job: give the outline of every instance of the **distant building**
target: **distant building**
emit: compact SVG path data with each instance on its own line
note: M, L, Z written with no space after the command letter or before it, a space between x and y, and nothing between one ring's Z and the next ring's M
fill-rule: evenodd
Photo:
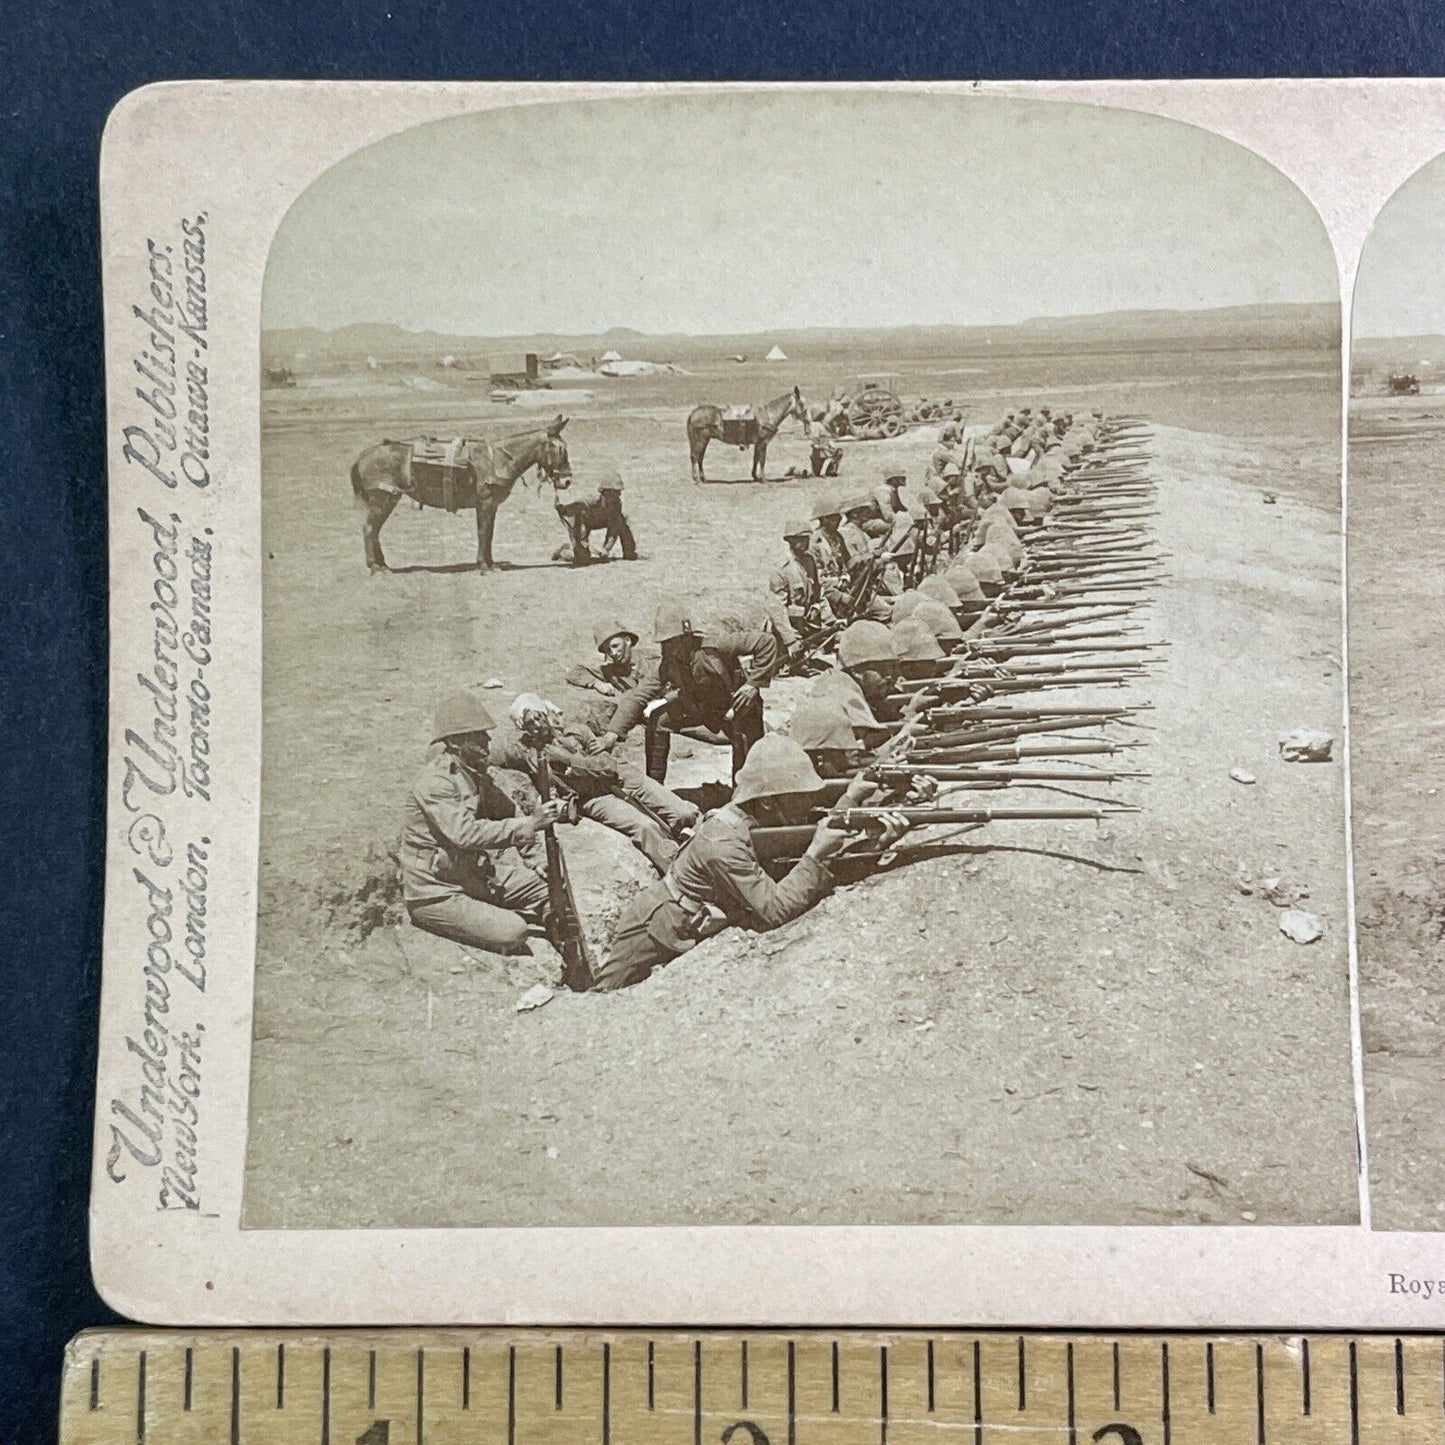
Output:
M600 357L600 363L614 363L622 361L621 355L615 350L609 350Z

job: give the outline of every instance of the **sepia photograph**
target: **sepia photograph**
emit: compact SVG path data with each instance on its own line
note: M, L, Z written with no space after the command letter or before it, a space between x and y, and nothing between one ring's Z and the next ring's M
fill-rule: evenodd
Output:
M523 104L403 128L336 161L295 198L272 240L260 297L261 758L254 997L242 1225L251 1230L762 1224L1344 1225L1361 1220L1350 993L1341 615L1341 321L1335 253L1317 212L1291 181L1255 153L1202 129L1134 111L1053 101L821 89Z
M1354 294L1349 422L1349 620L1353 845L1371 1195L1375 1228L1436 1231L1445 1226L1445 993L1440 976L1445 953L1445 713L1440 626L1445 599L1445 520L1438 495L1445 461L1445 292L1432 259L1445 237L1445 165L1437 159L1408 179L1383 208L1361 253Z

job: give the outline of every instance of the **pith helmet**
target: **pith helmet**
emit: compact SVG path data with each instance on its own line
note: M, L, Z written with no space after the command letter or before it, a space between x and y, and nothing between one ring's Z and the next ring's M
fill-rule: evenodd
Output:
M807 752L828 749L847 751L858 747L858 739L842 705L835 699L827 697L809 697L800 701L789 724L789 737Z
M845 516L850 515L855 512L866 511L872 511L876 505L871 495L863 494L849 499L842 504L842 511Z
M878 621L860 620L849 625L840 636L838 644L838 657L843 668L862 666L872 663L896 662L897 658L888 628Z
M892 621L901 620L912 615L918 604L924 598L920 592L911 589L898 594L893 600L891 614Z
M640 639L637 633L619 621L612 619L599 619L594 625L593 634L597 650L602 653L610 641L617 636L626 636L635 647L639 643Z
M987 548L967 554L962 559L965 567L970 570L979 582L994 585L1000 585L1003 579L999 556Z
M653 641L659 643L665 642L691 633L695 630L691 620L691 609L686 605L677 601L664 601L659 607L655 615Z
M879 724L857 682L841 669L829 669L817 675L810 687L809 695L816 698L825 698L840 706L847 720L854 729L878 728Z
M604 467L598 472L597 486L598 492L606 492L610 491L620 493L623 489L623 481L619 470L614 467Z
M1034 518L1043 518L1051 511L1053 504L1053 498L1047 487L1031 488L1027 494L1027 506L1028 514Z
M950 568L943 576L945 581L953 588L961 603L977 602L983 600L984 595L980 586L978 577L966 566L960 563Z
M883 477L883 485L890 487L900 487L906 484L906 472L895 468L885 470Z
M919 582L917 590L923 598L933 600L951 609L960 605L960 598L957 592L943 575L930 575Z
M910 620L919 622L930 629L936 638L958 638L963 635L961 626L950 610L940 602L925 598L919 605Z
M737 774L733 803L744 803L763 798L820 792L825 785L802 747L793 739L770 733L755 743Z
M818 499L813 509L812 516L814 520L821 520L830 516L842 516L839 501L834 497L823 497Z
M1007 509L1012 510L1025 508L1027 504L1027 489L1011 482L1004 490L999 499L1000 503Z
M782 536L786 540L801 538L806 539L811 536L812 528L811 522L800 519L796 519L783 530Z
M470 733L493 731L497 724L479 697L467 692L458 692L447 697L438 704L435 713L433 742Z
M943 658L945 654L931 628L916 615L895 623L891 631L900 662L912 662L935 661Z

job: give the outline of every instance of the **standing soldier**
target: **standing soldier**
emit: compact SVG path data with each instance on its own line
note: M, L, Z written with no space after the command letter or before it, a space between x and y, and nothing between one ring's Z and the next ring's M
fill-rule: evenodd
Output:
M678 839L698 822L698 809L652 779L637 773L627 777L609 757L586 755L587 735L565 727L560 707L533 694L522 693L513 703L509 714L516 732L515 741L498 743L491 749L490 766L520 772L539 793L550 792L576 809L577 814L623 835L662 874L678 852Z
M832 880L829 862L847 843L849 835L820 821L803 855L781 881L774 882L761 866L751 835L754 827L797 825L807 819L825 785L801 748L790 739L775 735L760 740L737 773L735 795L727 805L706 816L663 880L637 894L622 912L608 955L596 976L594 988L602 992L621 989L645 980L654 970L693 948L701 939L736 924L762 931L774 929L802 915L828 891Z
M462 692L447 699L437 708L433 740L435 749L421 769L409 799L399 852L405 905L414 926L466 946L507 954L525 952L528 924L548 921L546 862L538 834L562 818L566 805L558 801L541 802L530 816L521 816L488 773L493 719L478 697Z
M810 551L811 527L804 521L791 526L783 534L790 553L788 560L769 579L769 592L784 610L790 626L804 643L831 627L836 620L831 607L822 592L816 563Z
M699 727L731 743L733 779L753 746L764 734L761 692L781 664L781 649L773 630L719 631L705 634L700 624L695 628L687 605L664 601L656 615L653 640L662 646L658 673L644 677L620 700L605 737L618 741L641 722L646 722L647 775L665 782L671 733Z
M620 541L623 560L637 560L636 544L621 503L622 479L618 469L609 467L600 471L596 496L575 501L557 502L555 509L571 537L571 556L574 566L586 565L593 560L590 544L591 532L605 532L602 555L606 556ZM566 557L566 545L553 555L558 561Z

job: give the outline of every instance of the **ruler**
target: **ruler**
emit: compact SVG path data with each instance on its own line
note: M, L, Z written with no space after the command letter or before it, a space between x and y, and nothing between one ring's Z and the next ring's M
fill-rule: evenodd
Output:
M1445 1336L1068 1335L1039 1333L865 1332L260 1331L204 1332L112 1330L82 1333L67 1348L60 1445L679 1445L1135 1445L1420 1445L1445 1439Z

